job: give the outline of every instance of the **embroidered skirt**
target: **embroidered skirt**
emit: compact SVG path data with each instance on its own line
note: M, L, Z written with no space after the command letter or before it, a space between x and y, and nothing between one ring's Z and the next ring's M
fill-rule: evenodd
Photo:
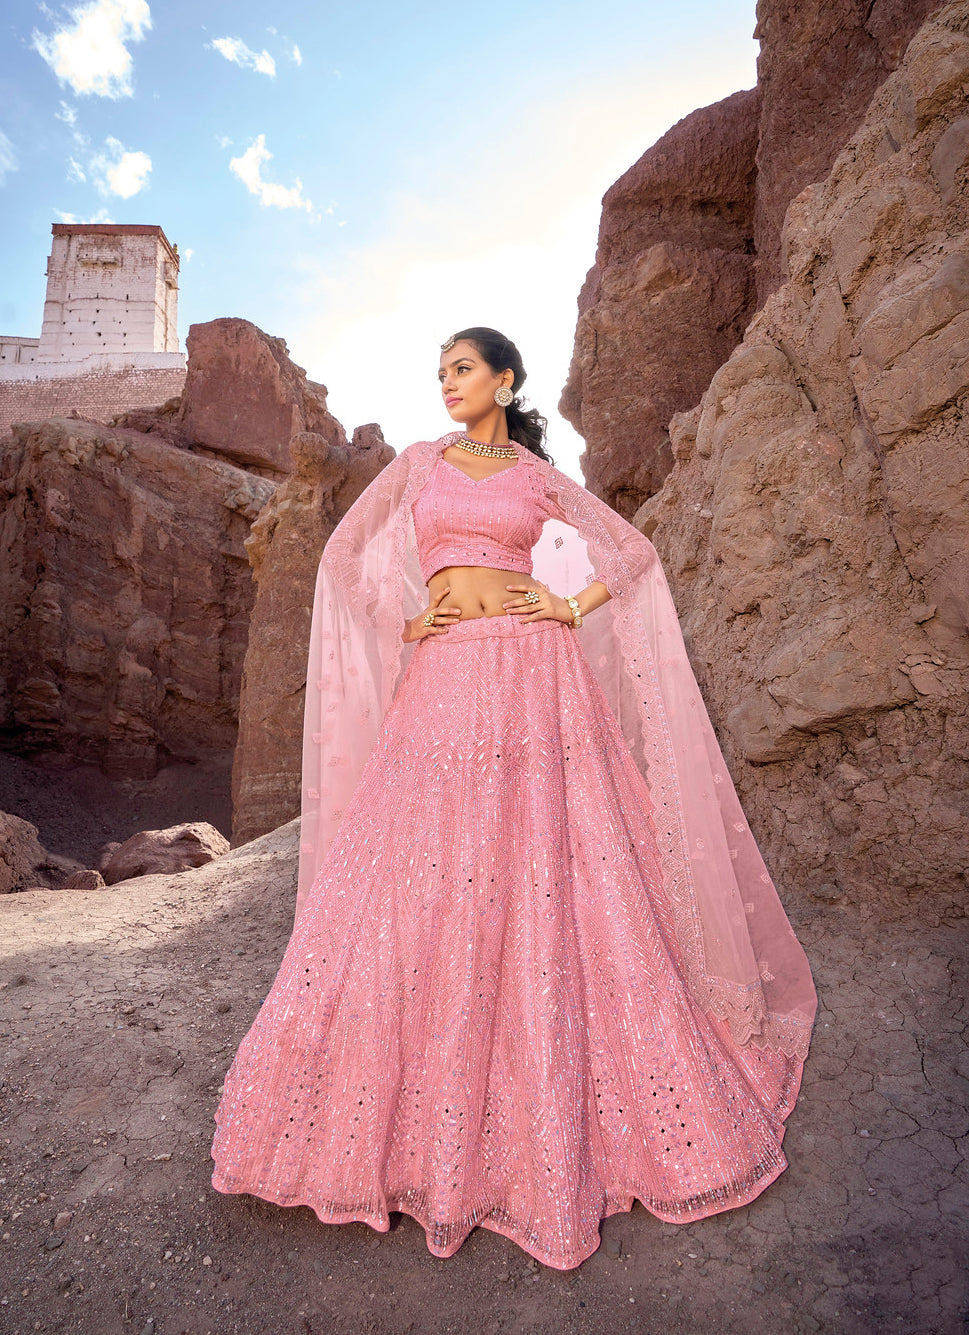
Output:
M658 869L648 790L581 647L581 634L556 621L523 622L509 616L470 619L418 643L269 992L233 1060L215 1116L213 1187L222 1192L251 1194L284 1206L307 1204L326 1224L360 1220L387 1232L390 1210L418 1219L434 1256L451 1257L476 1225L504 1234L541 1263L563 1270L577 1266L598 1247L600 1220L639 1201L659 1219L686 1223L751 1201L784 1170L783 1124L798 1091L801 1063L779 1053L733 1044L727 1026L699 1010L688 993Z

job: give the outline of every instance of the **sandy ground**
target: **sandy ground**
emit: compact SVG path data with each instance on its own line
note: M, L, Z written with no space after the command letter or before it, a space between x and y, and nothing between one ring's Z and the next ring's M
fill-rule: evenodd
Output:
M384 1235L363 1224L322 1225L308 1208L284 1209L248 1196L223 1196L210 1188L212 1116L223 1076L272 981L293 923L295 822L209 865L174 877L142 877L99 892L34 891L0 898L0 1332L134 1332L138 1335L393 1332L689 1333L892 1332L932 1335L964 1330L969 1306L969 1194L965 1159L969 1137L965 922L883 921L850 908L815 905L792 915L815 969L822 1004L800 1103L788 1124L789 1171L751 1206L689 1226L662 1225L638 1204L602 1224L602 1246L580 1268L564 1272L542 1267L507 1239L478 1228L448 1261L429 1255L421 1226L405 1215Z

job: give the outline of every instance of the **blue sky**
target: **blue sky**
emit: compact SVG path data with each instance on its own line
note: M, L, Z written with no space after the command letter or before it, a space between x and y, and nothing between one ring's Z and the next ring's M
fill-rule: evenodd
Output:
M558 464L580 480L581 442L555 411L571 355L578 291L594 256L601 197L610 184L677 119L756 81L755 0L614 1L608 7L572 2L453 6L365 2L330 4L97 0L62 6L6 0L0 20L0 210L5 271L0 284L0 334L39 335L52 222L71 219L160 224L181 252L179 324L182 341L191 323L233 314L287 340L293 358L330 389L330 406L346 427L377 420L394 448L451 429L436 392L437 347L453 329L470 324L496 325L517 342L529 373L526 394L550 418L549 447Z

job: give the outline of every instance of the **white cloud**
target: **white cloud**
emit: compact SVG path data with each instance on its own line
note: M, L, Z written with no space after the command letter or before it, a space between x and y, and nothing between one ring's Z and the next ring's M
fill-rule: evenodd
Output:
M62 100L60 104L61 110L55 113L55 118L62 122L69 127L73 141L79 147L86 147L89 142L88 137L77 128L77 110Z
M265 136L261 133L242 155L230 160L230 169L246 186L250 193L258 196L262 205L284 209L297 208L312 212L312 203L302 196L302 183L298 177L292 188L262 180L262 166L273 157L265 145Z
M19 164L12 142L4 132L0 130L0 185L4 182L6 175L11 172L18 170Z
M86 175L81 164L72 157L69 160L67 175L67 181L74 183L82 183L86 181Z
M274 78L276 70L274 58L264 49L258 53L250 49L242 39L232 37L216 38L211 44L225 59L244 68L250 68Z
M93 157L90 163L90 169L97 188L104 195L112 194L127 199L139 193L147 184L152 165L150 157L142 151L128 151L116 138L108 137L105 142L105 151Z
M141 40L151 26L150 9L146 0L96 0L89 4L70 9L71 21L49 35L33 31L32 44L62 83L67 83L77 94L93 94L115 98L133 95L131 79L133 62L126 43Z
M219 148L223 149L231 145L233 141L230 137L220 134L215 136Z
M299 66L301 66L303 62L303 58L299 47L294 43L289 57Z
M195 252L193 248L187 248L181 253L181 257L186 264L190 262Z
M94 216L82 219L71 213L65 212L55 209L54 212L57 216L58 220L63 223L113 223L114 219L111 217L106 209L101 209Z

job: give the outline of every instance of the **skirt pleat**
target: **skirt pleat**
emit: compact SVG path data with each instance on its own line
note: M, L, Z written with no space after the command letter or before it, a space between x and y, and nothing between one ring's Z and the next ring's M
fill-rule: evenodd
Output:
M749 1202L784 1170L783 1124L796 1096L802 1064L782 1054L733 1043L728 1027L692 1002L663 889L648 790L580 645L580 635L556 621L521 622L510 616L471 619L418 643L262 1007L235 1055L215 1117L213 1187L288 1205L308 1204L325 1223L361 1220L384 1232L394 1209L418 1219L434 1256L452 1256L476 1224L507 1236L537 1260L562 1270L577 1266L598 1247L600 1221L638 1200L660 1219L683 1223Z

